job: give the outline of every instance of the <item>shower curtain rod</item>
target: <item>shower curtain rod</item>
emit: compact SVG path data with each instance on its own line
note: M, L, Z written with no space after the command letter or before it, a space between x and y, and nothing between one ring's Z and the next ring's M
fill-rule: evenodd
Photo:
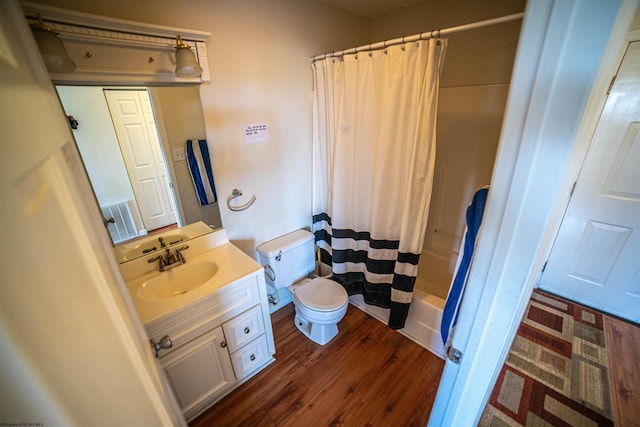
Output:
M437 38L441 36L457 32L494 25L514 20L520 19L524 16L524 12L504 16L445 29L433 30L412 35L356 47L334 52L314 56L310 58L313 61L319 60L330 57L339 57L350 54L366 51L370 51L404 43L433 38Z

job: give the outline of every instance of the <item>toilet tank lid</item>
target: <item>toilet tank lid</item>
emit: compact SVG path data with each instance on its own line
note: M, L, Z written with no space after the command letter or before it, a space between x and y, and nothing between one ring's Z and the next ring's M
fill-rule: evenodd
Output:
M261 244L256 247L256 249L259 253L268 258L276 255L281 252L286 252L291 249L305 243L314 238L314 234L309 231L301 229L276 238Z

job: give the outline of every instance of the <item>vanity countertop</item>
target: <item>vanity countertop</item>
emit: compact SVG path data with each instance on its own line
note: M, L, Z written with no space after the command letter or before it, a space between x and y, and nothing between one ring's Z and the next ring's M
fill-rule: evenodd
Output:
M148 266L142 274L131 277L134 273L124 274L129 293L140 318L143 323L147 324L165 315L184 308L199 301L215 291L248 275L262 270L262 266L227 240L227 241L218 241L216 246L198 251L199 253L189 254L188 249L184 253L187 263L165 272L159 272L156 263L151 264L154 269L150 272ZM172 296L167 298L149 299L141 295L140 288L147 281L159 275L169 275L173 272L188 265L203 262L212 262L216 264L217 268L215 275L201 285L192 289L185 293ZM199 246L193 240L189 242L189 246ZM141 266L148 261L139 260Z

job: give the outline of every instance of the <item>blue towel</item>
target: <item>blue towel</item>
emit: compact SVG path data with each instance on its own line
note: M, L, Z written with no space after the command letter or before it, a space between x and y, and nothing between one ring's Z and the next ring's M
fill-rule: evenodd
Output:
M204 206L216 202L217 198L208 147L206 140L199 140L195 142L191 140L187 140L186 145L187 158L189 169L200 204Z
M449 335L457 320L458 309L462 300L468 272L472 259L477 235L481 224L488 193L488 188L482 188L476 192L471 203L466 211L467 227L465 238L462 258L455 273L453 282L444 308L441 326L441 332L443 343L446 346Z

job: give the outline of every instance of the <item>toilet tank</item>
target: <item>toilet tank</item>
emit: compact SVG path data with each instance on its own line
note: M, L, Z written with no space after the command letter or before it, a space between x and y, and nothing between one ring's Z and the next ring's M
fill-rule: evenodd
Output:
M259 245L256 249L258 253L260 263L265 267L265 273L267 282L276 289L289 286L307 275L314 270L315 266L314 235L310 231L304 230L298 230L293 232L279 237Z

